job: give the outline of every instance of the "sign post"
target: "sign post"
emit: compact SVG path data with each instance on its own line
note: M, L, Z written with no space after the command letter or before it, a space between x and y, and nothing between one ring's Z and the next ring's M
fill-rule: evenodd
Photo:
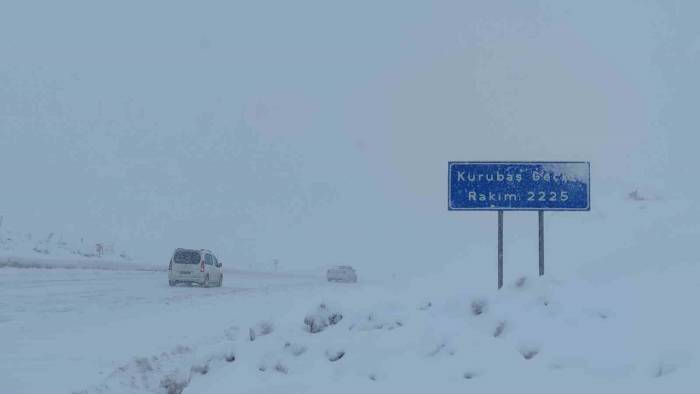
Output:
M503 210L499 210L498 213L498 289L501 289L503 285Z
M539 276L544 275L544 211L590 211L590 162L448 162L448 211L498 211L498 289L503 286L503 211L538 211L539 227Z
M544 211L538 211L539 225L539 276L544 276Z

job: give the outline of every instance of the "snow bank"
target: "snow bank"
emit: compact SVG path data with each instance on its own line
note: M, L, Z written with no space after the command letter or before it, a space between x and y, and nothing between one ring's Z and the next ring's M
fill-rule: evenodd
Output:
M364 280L355 284L328 284L322 277L229 271L222 289L168 288L164 273L45 270L26 276L26 270L0 269L0 339L3 352L0 363L14 380L0 383L2 392L29 393L56 374L54 385L91 393L217 393L226 392L383 393L468 392L491 393L531 392L546 393L693 393L700 368L700 319L696 318L694 301L700 294L700 265L688 240L699 237L697 208L693 203L666 200L636 201L621 198L597 204L590 214L547 216L547 276L537 277L537 255L524 253L524 236L507 245L505 287L496 291L494 250L488 245L471 249L465 260L442 266L430 276L411 277L399 275L386 281ZM39 323L47 318L53 320L49 328ZM103 341L120 336L130 340Z
M4 268L8 267L15 268L30 268L53 269L87 269L110 270L125 270L148 271L167 271L167 265L162 264L160 265L134 262L130 261L89 258L75 258L71 259L26 257L16 256L0 256L0 268Z
M0 227L0 259L5 266L22 267L26 266L50 268L77 268L81 266L96 268L100 266L109 267L131 262L132 258L125 251L118 251L113 244L101 242L94 242L82 239L78 242L66 239L62 236L52 232L45 236L37 237L31 233L21 233Z

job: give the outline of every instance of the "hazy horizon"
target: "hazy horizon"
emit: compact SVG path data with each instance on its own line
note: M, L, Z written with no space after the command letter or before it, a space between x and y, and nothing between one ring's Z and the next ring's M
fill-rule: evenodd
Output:
M387 271L458 259L464 251L457 242L464 237L484 237L484 226L493 226L493 215L448 213L445 201L448 160L583 160L592 162L593 203L618 198L637 188L666 197L693 198L699 189L691 171L697 137L696 95L700 84L700 29L695 21L700 5L692 2L477 2L228 3L119 2L111 4L1 1L0 10L0 167L4 168L0 208L7 229L90 237L118 244L141 260L166 261L173 247L208 247L232 265L246 267L280 259L282 268L297 269L340 263Z

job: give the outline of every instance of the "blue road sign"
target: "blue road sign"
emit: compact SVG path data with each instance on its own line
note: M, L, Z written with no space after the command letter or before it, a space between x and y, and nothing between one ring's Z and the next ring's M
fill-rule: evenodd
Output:
M449 162L448 203L448 210L540 210L585 211L590 210L590 162Z

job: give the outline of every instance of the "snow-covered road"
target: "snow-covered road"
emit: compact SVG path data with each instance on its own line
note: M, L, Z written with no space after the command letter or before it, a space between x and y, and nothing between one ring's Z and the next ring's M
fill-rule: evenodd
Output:
M225 329L247 323L253 318L265 319L289 303L289 292L314 292L313 288L329 286L319 277L228 272L222 288L168 287L165 272L150 272L67 269L29 269L1 268L0 276L0 393L63 393L80 390L102 382L119 366L138 356L156 354L179 345L190 346L215 341L227 334ZM249 307L261 303L268 306L263 310Z

